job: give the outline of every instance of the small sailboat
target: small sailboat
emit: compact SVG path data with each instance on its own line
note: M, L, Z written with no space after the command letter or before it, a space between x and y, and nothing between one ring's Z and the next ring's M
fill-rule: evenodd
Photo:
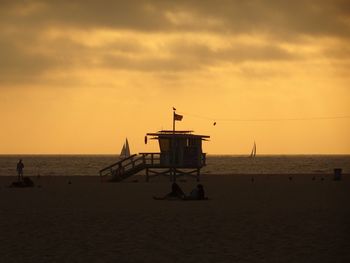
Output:
M130 156L130 150L129 145L127 137L126 140L123 146L119 157L120 159L124 159Z
M254 140L254 143L250 156L252 158L256 156L256 144Z

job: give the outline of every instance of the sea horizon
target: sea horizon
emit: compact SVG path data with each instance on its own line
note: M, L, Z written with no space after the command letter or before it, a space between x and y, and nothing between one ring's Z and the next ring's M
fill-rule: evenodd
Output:
M213 174L217 175L222 174L311 174L332 174L336 168L341 168L344 174L350 173L350 155L340 154L309 154L289 155L285 154L277 155L258 155L252 158L247 155L243 155L207 154L206 166L201 169L201 174ZM119 161L119 154L6 154L0 154L0 176L16 175L16 165L19 159L22 159L25 166L24 170L25 176L85 176L98 176L100 170L110 165Z

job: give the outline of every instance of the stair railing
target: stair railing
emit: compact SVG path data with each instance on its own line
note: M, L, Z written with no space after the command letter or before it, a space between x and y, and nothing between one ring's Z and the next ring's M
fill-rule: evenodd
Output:
M112 174L116 171L122 171L122 169L126 167L130 162L134 162L132 161L135 156L137 156L137 154L134 154L130 156L117 162L110 165L104 168L99 171L100 176L102 177L110 175L114 175Z
M154 165L159 165L160 163L161 157L161 153L140 153L142 156L144 164L147 165L153 166Z

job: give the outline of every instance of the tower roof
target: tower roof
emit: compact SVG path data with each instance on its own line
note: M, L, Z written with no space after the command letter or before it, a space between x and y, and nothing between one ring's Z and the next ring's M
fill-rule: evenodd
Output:
M193 131L188 130L182 131L163 130L162 130L155 133L147 133L148 136L155 136L151 139L166 138L174 138L172 137L181 138L199 138L203 139L210 138L210 136L206 135L202 135L192 134Z

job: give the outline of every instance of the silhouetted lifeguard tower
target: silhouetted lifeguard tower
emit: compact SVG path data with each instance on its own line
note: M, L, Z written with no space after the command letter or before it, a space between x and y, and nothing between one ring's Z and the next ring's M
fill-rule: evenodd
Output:
M211 136L193 134L193 131L175 131L175 121L182 119L182 116L173 112L173 130L162 130L155 133L147 133L145 140L146 144L149 136L151 140L158 140L160 152L152 153L148 152L132 155L101 170L100 171L100 176L112 176L110 181L121 181L143 170L146 172L146 181L148 181L150 177L160 175L169 176L170 180L175 181L178 176L187 175L196 177L197 181L200 179L200 169L206 165L206 153L203 153L202 148L202 141L207 140Z

